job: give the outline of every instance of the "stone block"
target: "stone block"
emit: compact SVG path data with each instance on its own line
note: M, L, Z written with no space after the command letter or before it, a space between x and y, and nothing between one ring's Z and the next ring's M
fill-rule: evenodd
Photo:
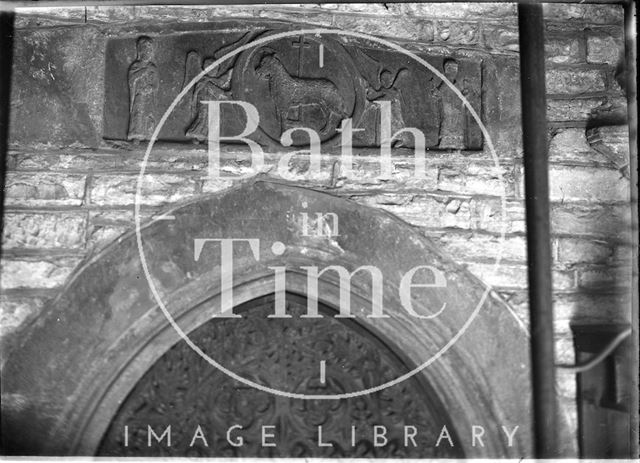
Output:
M547 62L557 64L571 64L584 62L584 46L580 37L548 37L545 42L545 57Z
M5 250L14 248L27 249L47 248L52 249L78 249L84 246L86 226L86 213L40 213L18 212L8 212L4 218L4 228L2 238L2 246Z
M485 46L490 49L500 50L504 51L517 52L519 49L519 37L517 28L502 27L502 25L490 24L485 24L483 28L483 37Z
M559 238L557 242L558 262L565 264L592 263L603 263L612 257L613 253L611 245L602 241L588 240L576 238Z
M143 180L141 194L138 199L140 204L151 205L167 204L194 197L195 193L196 180L192 176L167 174L146 174ZM91 193L91 204L104 206L125 205L134 205L136 196L138 176L133 174L124 175L98 175L93 178Z
M514 3L473 3L408 3L400 4L399 13L408 15L429 18L472 19L501 18L503 23L509 24L517 24L517 11Z
M8 295L4 294L0 296L0 338L5 336L10 333L14 332L26 323L39 315L46 301L46 297L31 295Z
M577 21L594 24L612 24L621 26L624 18L624 13L622 5L612 4L576 4L554 3L545 3L543 6L545 20L558 22L565 21Z
M554 307L555 317L560 320L569 320L575 323L629 323L631 319L631 303L628 291L607 292L603 291L589 292L582 291L578 293L560 293L554 294Z
M336 14L333 18L333 22L332 26L341 29L397 39L406 40L413 40L421 42L429 42L434 40L434 24L430 21L424 21L411 18L403 18L392 16L373 16L369 17L343 14Z
M64 24L79 24L85 22L85 8L82 6L66 6L57 8L37 7L21 8L16 16L14 26L17 30L30 27L57 26Z
M1 272L0 279L0 286L3 290L21 288L56 288L62 286L81 260L80 258L72 257L43 257L4 258L0 263Z
M78 206L83 203L86 179L85 175L54 173L17 173L9 172L6 177L5 204L9 206L57 206L61 205Z
M469 204L456 200L450 200L446 197L442 197L426 195L417 195L413 193L380 193L376 194L351 196L350 198L362 204L373 207L377 207L389 211L412 225L430 229L435 228L451 227L468 228L470 224ZM452 201L457 203L455 208L447 207Z
M584 128L569 128L565 129L561 129L552 135L549 146L549 158L551 162L576 162L583 163L594 162L607 163L608 159L596 151L588 144Z
M600 237L608 239L618 239L622 233L631 227L630 206L624 205L616 206L612 205L600 206L595 205L591 206L559 204L553 204L550 211L551 229L552 233L578 236L583 235Z
M514 264L500 264L497 268L494 264L471 262L466 265L470 271L484 282L499 290L508 289L524 289L528 287L528 273L526 265ZM575 275L573 271L552 270L553 287L554 291L564 291L575 286Z
M102 97L103 93L105 36L95 28L86 27L61 27L18 29L15 34L11 96L10 142L26 145L67 146L75 143L80 146L98 146L101 140L102 128Z
M95 225L91 227L87 245L88 250L94 253L104 248L116 240L127 232L135 229L135 225L133 223L130 225Z
M443 249L457 261L463 261L475 259L493 259L497 258L500 252L503 260L526 262L526 239L522 236L508 236L502 241L499 236L477 233L447 232L438 238L437 242L441 245Z
M474 206L473 211L472 228L487 231L493 233L524 233L526 229L524 202L509 199L505 201L505 209L503 213L502 200L474 198L472 202Z
M630 287L632 275L632 267L629 262L629 265L612 265L590 266L580 270L578 274L578 282L580 287L587 289L601 290L609 288Z
M509 166L482 165L475 163L467 165L445 165L440 168L438 179L438 190L445 191L455 192L459 194L473 194L495 196L505 195L508 196L513 196L514 190L512 168Z
M553 165L550 169L549 175L550 189L550 197L552 201L566 201L581 200L597 202L629 201L629 181L621 175L619 171L614 169L579 167L567 167Z
M589 63L602 64L608 64L614 66L619 62L624 60L624 44L621 38L608 35L591 35L587 37L587 60Z
M601 92L606 90L606 79L603 71L598 69L582 69L578 68L566 69L551 68L546 70L546 88L548 94L579 94L597 92Z
M580 122L586 121L591 117L592 111L608 103L608 98L593 98L547 99L547 116L549 121L558 122L567 122L571 121ZM621 105L627 104L623 99L616 99L614 104Z

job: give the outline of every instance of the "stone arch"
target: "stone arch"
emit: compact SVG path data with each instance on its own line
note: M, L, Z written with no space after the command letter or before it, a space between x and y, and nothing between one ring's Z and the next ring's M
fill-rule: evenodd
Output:
M380 267L385 278L385 305L394 316L382 322L365 317L371 285L361 276L354 277L351 293L359 323L393 345L415 365L420 365L460 330L485 292L485 286L405 223L387 213L319 192L270 181L251 181L215 195L203 197L170 211L173 220L151 222L140 231L148 265L168 307L186 334L205 323L212 315L199 309L204 302L220 304L219 252L212 246L195 262L192 237L259 237L261 260L257 261L248 246L239 247L234 257L237 275L233 289L234 303L239 304L273 292L274 276L269 266L341 265L352 270L364 264ZM3 419L14 431L4 439L9 452L34 454L93 455L117 408L140 378L179 338L155 303L142 269L135 234L131 232L84 264L39 319L28 328L20 345L11 352L3 370ZM469 436L472 425L481 425L493 431L482 448L472 448L470 437L462 441L466 455L523 457L530 455L531 439L529 426L530 392L527 340L500 299L490 293L470 326L443 355L418 374L424 376L448 412L458 434ZM399 308L398 283L403 271L426 262L446 271L448 282L446 298L457 310L447 310L431 322L429 331ZM330 239L302 235L297 214L303 208L310 212L334 212L340 218L340 235ZM320 299L332 307L339 307L340 289L336 281L324 276L320 281ZM302 272L287 273L287 291L305 293L306 280ZM500 426L520 426L513 446L508 447ZM440 306L445 295L433 295L419 303L421 310ZM287 242L287 252L281 257L268 251L274 241Z

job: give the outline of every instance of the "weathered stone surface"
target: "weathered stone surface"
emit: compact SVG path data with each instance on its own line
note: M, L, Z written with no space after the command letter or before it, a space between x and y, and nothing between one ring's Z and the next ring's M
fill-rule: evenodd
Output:
M11 97L10 142L24 144L69 145L74 143L87 146L98 146L102 131L102 92L104 53L104 39L102 34L92 27L70 28L25 29L16 31L14 46L12 90Z
M552 162L570 162L585 163L594 162L607 163L608 161L606 157L591 148L587 141L584 128L559 129L552 137L549 146L549 157Z
M556 335L555 346L555 350L556 362L561 364L570 365L575 364L575 347L573 343L573 337L570 331L566 331L561 334ZM563 373L562 369L558 369L558 376L557 380L558 388L558 394L563 398L572 398L575 402L576 392L576 383L574 374Z
M94 253L104 248L123 235L127 232L135 229L135 227L132 223L131 225L96 225L91 228L88 239L87 248Z
M557 242L558 261L565 264L590 263L602 263L606 262L612 257L613 253L612 247L605 242L592 240L568 238L559 238Z
M422 17L437 17L455 19L501 18L504 25L517 23L517 13L515 4L511 3L502 3L497 2L493 3L407 3L395 5L391 3L398 9L400 13Z
M194 197L197 181L192 177L167 174L148 174L143 178L141 194L138 203L148 205L157 205L174 202ZM136 198L138 176L133 174L127 175L98 175L93 178L91 193L91 204L98 205L134 205Z
M46 300L43 296L11 295L3 295L0 295L0 339L14 332L39 315Z
M624 59L624 45L622 39L608 35L590 35L587 39L587 61L590 63L595 63L599 64L604 63L615 66L619 62Z
M449 44L472 45L476 44L481 40L480 23L465 21L465 22L445 20L440 20L436 22L436 28L434 36L435 40Z
M378 36L397 39L412 40L427 42L434 40L434 23L431 21L408 21L402 18L390 16L376 17L358 17L350 15L336 15L332 18L334 22L333 26L341 29L376 35Z
M486 24L483 28L483 36L485 45L490 49L502 50L504 51L517 52L519 49L519 37L517 27L514 28L502 27L502 25L490 24Z
M618 237L631 227L631 206L625 205L588 206L580 205L566 205L561 203L552 205L550 215L552 233L578 236L583 235L600 237L609 240Z
M322 3L318 5L322 9L345 13L376 15L405 14L410 14L413 10L410 8L404 8L404 5L400 4L363 3Z
M609 24L622 25L624 14L622 5L612 4L605 4L601 5L593 4L575 4L553 3L544 4L544 16L546 20L557 21L582 21L595 24Z
M557 64L568 63L577 63L584 62L584 48L583 41L578 37L550 37L545 39L545 57L548 62Z
M609 126L595 127L588 129L586 133L589 144L593 150L603 156L607 162L618 168L624 176L629 177L628 169L629 161L629 127L625 125L619 125L615 126Z
M154 21L154 23L163 22L205 22L222 17L230 17L251 18L257 15L260 9L245 5L218 5L214 8L197 5L182 6L178 5L157 6L149 5L123 6L109 5L91 5L86 7L86 17L88 22L101 23L123 23L130 24L136 22ZM265 5L260 6L263 10Z
M78 249L84 246L86 223L86 213L43 213L9 212L4 217L4 228L2 238L2 245L3 249L19 248L23 249L56 248Z
M125 225L134 225L134 214L133 207L129 207L128 209L114 210L100 210L90 211L89 216L89 222L92 226L108 224Z
M407 193L387 193L367 195L350 196L350 198L362 204L383 208L413 225L423 227L427 236L440 236L438 229L449 228L480 230L496 233L501 233L504 228L505 233L524 232L524 206L521 202L507 201L504 224L502 219L501 200L471 198L462 196L451 196L444 194L416 194L408 191Z
M606 90L605 77L601 70L591 69L556 69L552 68L546 70L546 86L548 94L579 94L593 92L600 92Z
M508 264L500 264L497 268L494 264L486 263L471 262L467 264L468 269L486 283L498 289L528 288L528 274L526 265ZM575 282L575 277L573 272L554 270L552 273L553 284L554 290L565 290L574 286Z
M549 99L547 102L547 116L549 121L567 122L568 121L588 121L592 115L592 111L603 106L612 100L604 98L591 98ZM626 106L626 100L619 98L613 100L614 105L623 107Z
M587 289L598 290L625 287L630 289L632 274L631 265L615 266L605 266L591 266L579 271L578 276L579 286Z
M81 259L72 257L42 257L9 258L5 258L0 261L0 267L2 270L0 277L0 285L3 289L28 288L53 288L60 287L66 280Z
M384 209L394 214L413 225L428 228L441 228L445 227L462 228L468 229L471 224L471 214L468 200L451 199L445 196L441 197L437 196L418 195L410 193L403 194L397 193L382 194L361 196L351 196L352 199L362 204Z
M12 205L40 206L59 205L80 206L83 202L86 179L85 175L54 173L16 173L8 172L6 178L5 205Z
M618 170L601 168L571 167L552 166L549 174L550 188L550 196L553 201L561 201L582 200L598 202L627 201L629 197L629 181L622 176Z
M14 26L17 29L32 27L38 27L58 25L64 24L68 25L73 24L81 24L85 22L85 17L86 11L84 6L60 6L55 8L39 7L18 8Z
M603 291L589 292L582 292L578 293L554 294L554 308L556 319L570 320L577 324L584 323L605 323L609 324L616 323L629 323L631 318L631 311L630 300L628 292L607 292Z
M442 245L443 249L457 261L467 261L473 259L496 259L500 253L502 260L526 261L526 244L525 237L521 236L508 236L502 241L499 236L485 234L473 233L447 232L438 237L436 241Z
M461 194L480 194L492 196L498 196L502 195L511 196L514 194L513 172L509 166L478 165L477 163L465 166L441 166L438 176L438 190L455 192Z
M495 200L478 199L473 201L475 212L473 222L473 227L477 229L484 230L494 233L524 233L526 230L524 203L520 201L509 199L505 200L505 209L503 213L502 201Z

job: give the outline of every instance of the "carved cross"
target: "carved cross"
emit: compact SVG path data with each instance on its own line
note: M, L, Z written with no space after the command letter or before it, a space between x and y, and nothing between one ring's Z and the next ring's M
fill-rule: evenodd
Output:
M299 37L298 41L293 41L292 43L292 47L297 48L298 48L298 69L297 76L300 77L301 73L302 58L303 54L303 49L306 48L310 48L311 44L307 41L304 40L304 36L303 35Z

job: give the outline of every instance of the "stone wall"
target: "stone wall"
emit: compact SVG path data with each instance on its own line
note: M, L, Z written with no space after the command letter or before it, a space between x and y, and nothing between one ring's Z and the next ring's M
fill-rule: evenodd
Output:
M528 323L523 173L519 116L518 37L515 5L507 4L408 4L322 5L269 7L100 7L22 10L17 14L12 97L11 149L8 162L1 281L2 297L1 330L4 353L26 324L36 319L48 300L56 296L82 261L96 257L112 241L133 229L133 205L137 178L144 152L141 147L102 140L105 42L111 37L139 35L153 24L200 23L231 17L249 20L283 20L361 31L394 40L410 49L437 52L454 48L469 56L490 57L503 92L496 98L504 121L489 127L500 161L494 162L488 149L474 152L429 152L426 179L414 180L406 153L395 156L393 178L380 180L376 154L363 149L357 153L354 179L341 177L337 154L325 154L323 174L308 174L304 156L293 157L288 173L299 183L389 211L421 230L505 298L524 325ZM569 323L629 322L630 316L631 233L628 170L628 132L624 125L598 127L599 115L625 111L625 96L615 78L623 50L623 13L620 5L550 5L545 6L551 198L554 265L553 270L558 362L571 363L574 359ZM207 157L205 149L184 149L164 144L154 149L147 170L142 216L149 218L184 200L226 188L234 182L232 177L252 172L246 152L239 148L225 150L223 165L229 180L210 181L206 174ZM574 375L559 372L559 391L566 414L576 427ZM265 171L257 174L275 176L276 153L270 153ZM493 268L503 229L505 234L500 270ZM506 223L501 220L501 191L506 192Z

